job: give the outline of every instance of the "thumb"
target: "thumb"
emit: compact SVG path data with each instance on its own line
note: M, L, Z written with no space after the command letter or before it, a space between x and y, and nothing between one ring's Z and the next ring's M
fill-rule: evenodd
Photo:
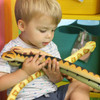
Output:
M48 75L48 71L44 66L42 69L45 74Z
M24 63L28 63L32 61L33 57L29 57L31 58L26 58L24 62Z

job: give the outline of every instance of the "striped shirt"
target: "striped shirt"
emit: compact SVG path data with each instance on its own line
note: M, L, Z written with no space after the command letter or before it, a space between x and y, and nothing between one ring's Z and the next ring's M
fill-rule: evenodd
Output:
M43 95L46 95L48 93L53 92L57 90L57 86L50 81L49 80L47 77L48 76L43 75L45 76L42 76L34 80L25 86L18 95L17 98L17 100L31 100L39 97ZM12 73L13 72L19 69L17 68L19 67L14 67L13 65L13 67L8 64L8 62L7 62L2 59L1 58L1 54L2 56L3 52L9 51L11 47L18 46L20 46L24 48L35 48L32 46L27 44L18 37L16 39L12 40L7 44L6 44L0 54L0 72ZM41 49L41 50L46 52L50 54L55 57L60 58L61 58L56 45L52 40L48 45L42 48ZM8 89L7 93L9 94L11 90L12 89Z

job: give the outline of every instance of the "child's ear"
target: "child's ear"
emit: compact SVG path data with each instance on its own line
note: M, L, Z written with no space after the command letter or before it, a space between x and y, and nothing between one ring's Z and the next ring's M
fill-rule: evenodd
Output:
M19 20L18 23L18 27L21 32L25 31L25 22L23 20Z

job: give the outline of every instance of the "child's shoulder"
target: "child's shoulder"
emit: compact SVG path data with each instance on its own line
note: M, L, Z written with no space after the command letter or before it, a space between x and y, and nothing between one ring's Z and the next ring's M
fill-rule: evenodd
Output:
M16 39L10 41L6 44L4 46L1 52L1 54L4 52L9 51L12 47L16 46L17 41L17 37Z
M57 47L57 46L52 40L49 44L50 46Z

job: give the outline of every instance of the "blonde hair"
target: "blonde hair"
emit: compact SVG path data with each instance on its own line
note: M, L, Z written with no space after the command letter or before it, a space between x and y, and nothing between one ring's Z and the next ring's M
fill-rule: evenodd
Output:
M55 0L16 0L15 9L15 15L17 23L18 23L18 19L19 21L20 19L26 22L27 23L29 23L32 18L37 15L44 15L42 14L46 15L51 16L57 25L60 21L62 16L62 14L61 9L59 3Z

